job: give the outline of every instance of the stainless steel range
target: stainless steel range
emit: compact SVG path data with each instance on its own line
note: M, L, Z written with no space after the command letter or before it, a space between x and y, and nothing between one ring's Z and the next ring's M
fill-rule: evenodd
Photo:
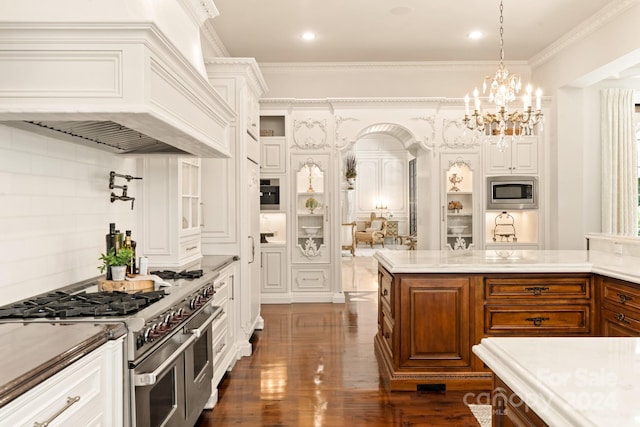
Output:
M130 410L129 424L136 427L173 426L193 426L211 393L211 383L213 372L213 357L211 324L217 316L222 315L222 309L211 304L214 293L213 281L219 274L215 271L196 270L191 272L152 272L164 278L171 286L152 291L132 294L117 292L99 292L97 280L91 280L12 304L0 308L0 321L39 322L65 321L70 322L85 322L124 323L128 332L125 340L126 368L125 379L129 393L125 398L125 404Z

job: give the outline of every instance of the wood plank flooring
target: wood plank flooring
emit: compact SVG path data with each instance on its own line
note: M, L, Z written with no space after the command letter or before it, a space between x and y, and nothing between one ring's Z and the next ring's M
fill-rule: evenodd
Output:
M242 426L302 427L421 426L479 426L465 403L465 392L386 392L381 383L373 347L373 338L377 328L376 314L377 306L376 291L347 293L347 304L315 304L263 305L261 310L265 323L264 330L255 332L253 343L253 355L239 360L220 386L219 401L213 410L205 410L197 423L196 427Z

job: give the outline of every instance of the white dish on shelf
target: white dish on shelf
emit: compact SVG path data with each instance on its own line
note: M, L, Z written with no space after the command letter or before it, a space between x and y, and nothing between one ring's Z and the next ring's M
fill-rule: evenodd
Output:
M319 230L320 230L321 226L302 226L302 228L306 234L310 236L318 234Z
M449 229L451 234L462 234L467 227L468 226L450 226Z

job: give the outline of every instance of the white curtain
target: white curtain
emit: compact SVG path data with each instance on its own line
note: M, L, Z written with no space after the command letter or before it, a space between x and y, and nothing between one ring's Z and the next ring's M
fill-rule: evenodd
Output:
M601 129L602 151L602 232L614 234L637 235L638 207L638 183L636 139L634 129L634 114L633 89L604 89L601 94Z

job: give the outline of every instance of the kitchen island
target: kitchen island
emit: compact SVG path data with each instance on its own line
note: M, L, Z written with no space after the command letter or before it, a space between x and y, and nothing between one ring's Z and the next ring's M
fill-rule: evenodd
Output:
M375 337L375 349L384 383L388 390L490 390L494 384L491 370L470 349L486 337L595 337L601 335L640 335L638 316L633 305L640 290L640 269L636 258L591 251L472 251L461 253L442 251L378 251L375 255L379 265L379 291L378 332ZM614 306L621 301L622 308Z
M496 378L492 393L493 416L498 418L498 425L547 425L556 427L575 426L631 427L640 425L640 407L637 402L640 391L640 338L487 338L472 349L494 373Z

